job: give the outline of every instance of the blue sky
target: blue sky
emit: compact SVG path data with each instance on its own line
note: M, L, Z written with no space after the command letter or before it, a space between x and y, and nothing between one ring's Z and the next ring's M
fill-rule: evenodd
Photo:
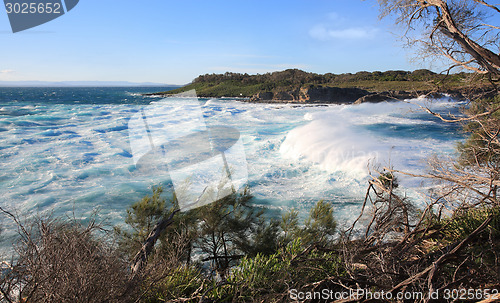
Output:
M391 31L396 31L389 20L378 20L378 9L375 0L295 0L279 1L241 0L225 1L185 0L181 1L159 0L136 1L122 0L82 0L75 8L66 14L52 21L29 30L12 34L5 9L0 11L0 57L0 80L85 81L83 80L151 82L182 84L189 82L199 74L232 72L262 73L290 68L297 68L316 73L339 73L397 69L412 70L429 66L411 63L411 53L401 47L401 43Z

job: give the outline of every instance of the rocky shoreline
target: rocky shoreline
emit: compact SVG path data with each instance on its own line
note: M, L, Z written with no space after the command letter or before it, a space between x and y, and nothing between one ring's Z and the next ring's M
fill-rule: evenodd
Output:
M298 90L283 92L263 92L250 97L249 102L278 103L314 103L349 104L374 103L389 101L398 101L408 99L416 98L423 95L427 95L433 98L439 98L445 96L450 96L456 99L462 100L471 95L471 91L451 90L447 90L442 92L420 91L394 91L372 92L363 89L355 88L323 87L321 86L312 86L308 87L304 87ZM485 93L481 91L472 92L473 97Z
M460 100L477 97L488 97L489 93L479 89L472 90L468 89L446 90L441 92L421 91L394 91L372 92L358 88L345 88L316 85L309 85L298 89L287 91L266 91L258 93L249 98L237 98L244 102L261 103L285 103L308 104L350 104L375 103L389 101L398 101L415 98L424 95L434 98L439 98L444 96L448 96ZM149 96L168 97L172 95L168 94L154 94L143 94ZM202 95L198 97L206 97ZM223 96L218 98L224 98Z

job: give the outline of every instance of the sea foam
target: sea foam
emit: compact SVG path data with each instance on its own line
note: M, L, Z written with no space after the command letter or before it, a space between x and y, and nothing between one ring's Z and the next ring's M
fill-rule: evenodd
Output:
M415 106L404 102L352 105L306 106L287 104L254 104L231 100L200 100L206 125L220 125L234 127L240 132L248 164L250 192L256 197L255 204L269 209L287 209L293 206L305 215L318 199L326 199L335 204L337 217L351 218L359 206L366 188L367 166L368 162L390 165L402 170L421 171L425 169L424 159L433 153L451 153L453 142L461 139L461 135L452 125L441 123ZM98 207L103 216L109 215L112 223L122 223L126 208L150 191L151 186L164 185L168 190L170 177L168 171L159 169L148 173L141 173L135 167L126 124L145 104L124 104L121 99L107 104L81 104L74 102L67 104L46 104L42 102L36 106L29 102L5 102L0 105L0 123L2 127L0 141L0 186L3 196L3 205L34 213L50 209L57 214L74 211L80 216L88 216ZM175 100L163 109L158 123L168 125L181 118L188 107L182 100ZM439 99L434 109L445 112L457 106L454 101ZM410 100L426 106L429 99ZM418 183L406 181L407 186L418 188ZM151 107L154 111L159 105L153 100ZM131 98L124 92L120 98ZM152 98L144 98L149 104Z
M433 138L433 134L419 134L428 136L423 140L414 136L413 132L423 128L431 130L434 126L438 132L440 128L447 128L441 122L432 119L431 114L425 114L427 118L422 118L422 111L419 106L431 106L433 110L445 111L458 104L449 99L441 100L437 102L422 98L399 102L384 102L375 104L347 105L332 107L323 112L305 114L304 120L311 121L304 125L296 128L289 132L280 148L283 157L299 161L308 161L330 173L343 173L358 180L362 180L368 176L370 162L373 166L378 164L397 167L399 169L423 169L425 165L424 161L426 157L439 150L451 152L447 140L440 141Z

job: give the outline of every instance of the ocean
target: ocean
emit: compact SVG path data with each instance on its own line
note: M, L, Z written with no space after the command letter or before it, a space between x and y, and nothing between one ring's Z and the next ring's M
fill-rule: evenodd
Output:
M340 105L257 104L229 98L217 99L198 99L206 125L222 125L238 130L244 150L248 175L248 185L256 206L279 212L294 207L304 217L315 202L321 199L333 202L338 222L350 222L358 215L369 180L369 171L377 167L389 166L415 173L423 173L427 169L425 161L430 155L453 156L455 143L466 138L459 125L443 122L420 109L417 104L427 106L440 113L458 113L464 103L448 98L433 100L421 98L399 102L385 102L374 104ZM166 103L157 97L147 97L139 94L165 90L165 87L124 87L118 88L0 88L0 190L2 194L0 205L6 209L24 215L39 214L49 211L57 215L70 214L83 219L96 211L112 225L122 223L128 206L150 192L152 186L164 186L167 190L172 188L169 171L159 169L147 174L138 173L130 140L129 125L131 117L156 104L163 104L164 119L176 119L186 111L186 100L176 97ZM431 184L422 180L400 176L400 188L417 204L425 204L425 196Z

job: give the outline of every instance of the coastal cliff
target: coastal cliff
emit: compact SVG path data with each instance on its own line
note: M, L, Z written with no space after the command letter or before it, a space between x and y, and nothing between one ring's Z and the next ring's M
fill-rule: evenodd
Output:
M292 91L264 92L257 93L248 100L251 102L261 102L292 103L330 103L347 104L376 103L388 101L395 101L416 98L423 95L433 98L439 98L445 96L449 96L456 99L466 99L466 96L480 97L492 97L495 92L486 92L481 89L465 89L445 90L438 92L428 90L412 91L405 91L401 90L397 91L392 90L379 92L371 92L363 89L355 88L324 87L322 86L309 86Z
M291 91L281 91L273 92L269 91L265 92L260 92L251 97L249 100L253 102L272 102L270 101L281 102L308 103L350 103L366 95L370 94L368 91L357 88L343 88L335 87L315 86L312 85Z

